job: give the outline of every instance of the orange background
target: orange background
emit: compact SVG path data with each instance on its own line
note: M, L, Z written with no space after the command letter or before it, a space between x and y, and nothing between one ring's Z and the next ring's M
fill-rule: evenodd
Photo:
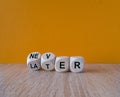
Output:
M87 63L120 63L120 26L120 0L58 0L5 0L1 0L0 3L0 63L26 63L26 58L29 53L33 51L38 51L42 53L49 51L51 51L57 55L57 56L62 55L69 55L67 56L79 55L84 56Z

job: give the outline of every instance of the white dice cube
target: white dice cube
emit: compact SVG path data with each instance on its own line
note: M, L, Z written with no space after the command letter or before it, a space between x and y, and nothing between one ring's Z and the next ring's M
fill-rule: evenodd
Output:
M65 56L59 56L61 57L57 57L55 63L55 70L58 72L65 72L69 70L69 65L70 61L69 57Z
M41 67L45 70L49 71L54 69L55 67L55 61L56 57L53 53L49 52L42 54L41 59Z
M80 56L72 56L74 57L70 57L70 70L73 72L83 72L84 68L84 58Z
M27 67L28 65L29 69L34 70L39 70L40 68L40 64L41 54L38 52L32 52L28 55L27 60Z

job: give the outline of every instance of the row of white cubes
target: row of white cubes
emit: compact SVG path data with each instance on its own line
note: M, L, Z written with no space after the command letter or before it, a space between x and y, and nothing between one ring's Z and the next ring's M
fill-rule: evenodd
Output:
M84 58L81 56L74 56L70 57L66 56L60 56L56 57L55 54L54 54L51 52L47 52L41 55L39 52L31 52L27 57L27 67L28 65L29 69L34 70L39 70L41 68L48 71L54 70L54 69L58 72L65 72L69 71L74 72L83 72L84 70Z

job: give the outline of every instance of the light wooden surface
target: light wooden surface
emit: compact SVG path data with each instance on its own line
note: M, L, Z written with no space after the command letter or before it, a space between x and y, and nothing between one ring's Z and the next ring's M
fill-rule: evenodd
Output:
M70 72L64 73L58 73L55 71L47 72L49 71L29 71L26 65L27 64L0 64L0 97L120 97L120 65L118 64L86 64L85 67L85 72L83 73L74 73Z

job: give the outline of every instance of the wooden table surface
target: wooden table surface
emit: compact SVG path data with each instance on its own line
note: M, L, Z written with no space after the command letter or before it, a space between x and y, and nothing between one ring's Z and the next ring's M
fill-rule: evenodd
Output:
M0 64L0 97L120 97L120 64L85 64L85 72L83 73L74 73L70 72L64 73L59 73L55 71L50 71L52 72L46 71L42 71L44 70L38 71L29 71L29 70L26 65L27 64Z

